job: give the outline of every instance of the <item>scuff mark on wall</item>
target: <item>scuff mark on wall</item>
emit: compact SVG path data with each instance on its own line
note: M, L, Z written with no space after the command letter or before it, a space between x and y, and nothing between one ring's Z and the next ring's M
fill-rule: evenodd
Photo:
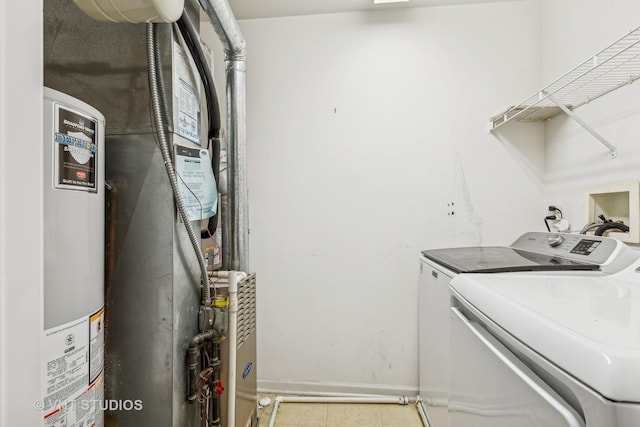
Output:
M472 227L473 235L471 244L479 246L482 246L483 238L483 218L477 213L473 204L471 195L465 174L462 160L457 150L454 151L455 157L455 175L457 187L462 198L462 210L464 214L468 219L469 223Z

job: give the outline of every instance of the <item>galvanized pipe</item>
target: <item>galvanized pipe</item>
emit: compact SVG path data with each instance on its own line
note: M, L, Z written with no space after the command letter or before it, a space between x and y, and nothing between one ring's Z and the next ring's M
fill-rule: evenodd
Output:
M230 270L243 271L249 272L249 261L248 196L247 171L246 139L246 64L243 60L232 60L227 56L226 60L227 80L227 106L229 113L228 119L229 139L228 156L229 160L228 167L228 172L231 178L229 195L230 223L230 235L233 243L230 254Z
M224 46L226 50L235 52L243 57L245 56L245 46L246 44L232 10L226 0L199 0L199 4L205 12Z
M248 201L246 143L246 44L227 0L199 0L200 5L207 15L225 49L225 64L227 85L226 90L227 100L228 158L229 189L227 207L223 204L222 220L223 234L229 237L223 244L223 270L249 271L249 254Z

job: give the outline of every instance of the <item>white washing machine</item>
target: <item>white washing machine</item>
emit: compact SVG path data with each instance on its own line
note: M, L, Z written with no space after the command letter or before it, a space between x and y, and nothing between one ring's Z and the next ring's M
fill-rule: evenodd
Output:
M605 368L608 362L617 363L615 353L598 356L599 346L589 347L595 338L588 334L592 329L606 335L613 346L636 345L637 353L626 355L624 361L638 359L636 372L640 375L640 307L635 324L630 320L627 332L612 333L616 327L611 318L593 318L588 309L621 314L621 310L600 297L596 290L613 292L610 283L617 282L617 291L626 295L617 303L630 307L635 299L640 306L640 282L636 296L632 291L636 262L640 254L615 239L571 234L526 233L508 247L483 247L443 249L424 251L421 261L420 298L420 396L426 421L431 427L538 426L575 426L604 427L640 425L640 417L631 404L618 402L633 397L628 393L620 393L617 386L605 393L597 391L613 373ZM578 345L568 345L569 338L561 334L571 330L570 336L590 349L590 353ZM558 365L548 358L549 354L565 356ZM567 369L569 365L579 367L576 374ZM622 388L629 392L634 386L623 383ZM634 388L640 391L640 380ZM599 379L594 381L588 373Z

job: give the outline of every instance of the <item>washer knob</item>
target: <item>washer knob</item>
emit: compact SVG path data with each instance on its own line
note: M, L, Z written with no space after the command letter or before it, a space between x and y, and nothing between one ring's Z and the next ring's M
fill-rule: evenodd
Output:
M564 238L562 235L558 234L558 235L548 237L548 244L552 247L556 247L560 245L564 242Z

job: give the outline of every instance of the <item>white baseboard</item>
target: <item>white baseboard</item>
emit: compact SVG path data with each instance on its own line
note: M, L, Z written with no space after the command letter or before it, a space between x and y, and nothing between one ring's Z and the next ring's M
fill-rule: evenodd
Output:
M327 396L345 395L368 396L400 396L415 397L418 393L418 387L392 385L349 383L317 381L300 381L267 379L257 379L258 392L263 393L304 395Z

